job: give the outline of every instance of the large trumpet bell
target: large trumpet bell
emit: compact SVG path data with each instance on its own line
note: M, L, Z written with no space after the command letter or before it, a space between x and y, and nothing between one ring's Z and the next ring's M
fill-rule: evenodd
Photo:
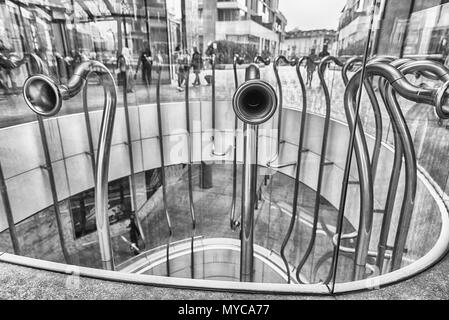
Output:
M277 108L277 96L273 87L269 84L263 81L255 79L247 81L240 86L235 93L233 99L233 108L238 118L246 124L255 125L261 124L269 120L275 112Z
M23 95L26 103L32 111L42 116L49 117L57 114L61 108L62 102L62 98L61 91L52 79L43 75L33 75L26 80L23 87Z

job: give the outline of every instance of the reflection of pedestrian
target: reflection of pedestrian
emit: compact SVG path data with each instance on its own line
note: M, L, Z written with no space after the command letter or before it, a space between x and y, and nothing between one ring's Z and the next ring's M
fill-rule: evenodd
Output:
M314 71L315 73L316 67L315 61L317 60L317 56L315 53L315 49L311 49L311 52L309 56L308 57L306 66L307 70L307 80L306 85L312 86L313 75Z
M134 254L137 255L139 254L139 250L135 250L137 249L135 248L140 249L138 242L139 242L139 239L141 236L140 232L138 228L135 220L136 218L134 214L131 214L130 217L130 223L128 226L129 230L130 229L129 234L131 243L137 248L131 247L133 248L131 248Z
M122 54L119 56L118 61L118 84L121 85L125 86L125 82L126 84L127 92L129 93L133 92L132 78L129 71L131 62L131 55L129 50L126 46L122 50Z
M13 69L17 67L13 61L12 62L11 50L5 46L2 40L0 40L0 87L3 87L5 91L5 95L10 93L10 88L7 82L10 82L14 93L18 92L15 75L14 76Z
M195 79L193 84L194 86L198 86L201 85L200 80L200 73L203 66L203 61L201 55L198 50L197 47L195 47L193 48L194 52L192 56L192 60L191 65L195 74Z
M151 85L152 75L152 70L153 60L151 50L147 47L141 54L139 58L134 77L135 80L139 69L141 65L142 67L142 80L144 84Z
M319 54L319 59L321 60L330 55L329 51L328 53L328 47L326 43L324 46L323 44L323 49ZM323 74L324 76L325 69L323 70ZM329 64L330 63L326 64L329 65Z
M176 72L178 77L178 85L177 89L178 91L182 91L184 90L182 87L185 77L184 58L184 56L179 45L175 48L175 51Z

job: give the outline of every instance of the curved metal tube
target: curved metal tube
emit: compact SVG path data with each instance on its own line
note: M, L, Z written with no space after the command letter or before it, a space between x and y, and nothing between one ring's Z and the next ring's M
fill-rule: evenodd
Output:
M447 98L448 94L446 92L449 87L449 82L447 82L441 87L437 89L420 88L410 83L401 72L391 65L386 63L369 63L366 67L366 72L368 76L379 76L385 78L396 92L405 98L420 103L426 103L442 107L443 103ZM403 140L404 152L408 169L409 181L408 191L403 201L404 206L403 210L406 212L411 210L413 206L414 193L413 189L416 182L413 177L415 158L413 147L410 143L411 138L406 125L402 114L398 106L396 99L393 94L393 98L390 111L390 115L396 123L400 136ZM350 101L355 102L354 97L351 99L350 95L354 96L357 89L356 80L360 80L360 70L350 81L345 93L345 104L349 104ZM344 213L344 208L346 193L343 191L339 211L339 222L342 216L341 211ZM346 181L349 176L349 168L345 168L345 177L342 189L346 190L345 185ZM370 224L366 223L364 227L365 232L370 228ZM339 223L338 228L339 234L341 231L341 223ZM335 269L335 259L334 261L334 271ZM366 219L367 222L372 219ZM406 219L403 219L405 225Z
M313 216L314 216L312 233L311 238L304 255L300 261L297 268L297 279L299 282L299 275L312 251L316 238L316 233L319 217L319 213L321 201L321 191L323 179L325 165L330 118L331 108L331 103L329 91L324 76L324 70L330 61L339 66L343 66L342 62L336 58L331 56L327 56L319 63L318 73L325 97L326 104L325 121L323 131L323 138L321 147L319 171L318 175L316 193ZM359 162L363 161L363 158L358 154L356 155ZM357 140L358 146L360 140ZM367 188L363 190L368 190Z
M212 134L211 138L212 148L211 154L215 156L222 157L226 156L232 149L232 145L224 152L216 152L215 145L215 141L216 123L215 119L216 107L216 79L215 75L216 71L216 57L215 53L212 53L211 57L210 57L212 69L212 123Z
M192 223L191 248L191 278L194 279L194 240L196 233L196 218L193 197L192 169L192 148L190 122L190 116L189 93L189 82L190 68L191 67L187 66L186 78L185 83L185 97L186 119L186 125L188 144L187 146L188 150L188 186L189 202L189 206Z
M132 142L129 113L127 94L128 92L128 78L129 77L125 76L123 82L123 97L125 120L127 140L128 156L130 167L130 178L132 201L135 213L134 218L141 237L145 244L145 237L141 223L141 222L138 216L137 197L135 177L134 162ZM85 86L83 90L83 108L87 111L87 86ZM90 120L89 123L90 126Z
M296 164L295 162L286 164L279 164L273 165L274 162L279 158L280 154L280 145L284 142L281 139L282 110L283 106L283 98L282 85L278 69L279 64L281 61L293 67L296 66L297 61L296 59L292 60L288 60L285 56L281 55L276 57L273 63L273 68L277 83L278 87L278 120L277 133L276 152L274 156L267 163L267 167L276 169L291 166Z
M373 183L374 183L377 171L378 162L379 158L382 141L383 129L383 124L381 112L379 104L375 93L373 87L371 79L367 78L364 82L364 86L369 98L372 107L375 120L375 141L372 153L371 161L372 175ZM356 56L349 59L343 67L342 70L342 76L345 86L347 85L349 80L347 74L350 68L356 63L363 63L363 58L359 56Z
M230 217L230 226L231 230L235 231L239 227L240 223L235 217L236 206L237 186L237 138L238 122L238 118L239 117L235 116L234 127L234 141L233 150L234 154L233 159L233 171L232 175L233 175L232 199ZM237 90L239 85L238 80L237 68L237 64L241 65L244 61L237 53L234 57L233 64L234 77L235 89Z
M266 66L269 66L271 62L271 59L269 58L265 58L260 55L259 55L255 57L253 61L256 64L262 63L263 64Z
M166 191L166 182L165 167L164 154L163 133L162 128L161 105L160 97L161 75L161 71L162 67L158 66L156 69L157 74L158 74L156 91L157 109L158 131L159 137L158 135L160 157L161 167L161 176L163 199L163 203L169 234L168 241L166 249L166 260L167 276L170 276L170 245L173 234L172 226L170 216L168 211L168 207Z
M292 214L290 222L288 229L281 246L280 254L286 268L288 279L288 283L292 282L291 281L290 270L288 262L285 256L285 249L290 238L296 221L298 200L299 182L300 169L303 151L305 127L307 114L307 101L306 88L301 74L300 69L301 64L305 57L301 57L303 58L295 60L296 71L301 88L302 96L303 110L302 108L301 125L299 135L298 151L297 155L296 170L294 190L293 197L293 205ZM299 280L299 272L297 272L296 276ZM280 80L278 83L280 88L281 88ZM283 105L280 101L279 106Z
M394 136L394 145L395 147L393 165L389 183L387 196L384 208L384 213L382 218L382 222L378 245L378 253L376 261L376 265L378 269L382 273L387 243L396 196L402 165L403 146L396 126L392 121L392 128ZM386 92L387 84L385 83L383 87L378 87L385 106L389 103L386 97Z
M398 270L401 266L402 258L411 221L413 210L417 179L416 175L417 169L416 158L413 146L413 141L407 126L406 135L400 135L404 142L404 154L406 165L406 183L405 187L406 191L402 204L397 233L395 239L392 257L392 270ZM428 60L424 61L412 61L404 64L398 69L405 75L416 72L418 72L425 76L430 76L431 79L437 78L444 82L449 82L449 70L442 65L433 61ZM393 91L390 89L388 93L392 103L398 103ZM445 116L444 106L440 104L440 108L437 108L439 115ZM401 116L406 126L402 113L397 116ZM399 104L397 108L399 109Z
M385 204L378 244L378 253L376 261L376 265L380 273L382 273L389 232L391 224L396 196L402 167L403 147L402 140L395 121L391 121L394 138L394 145L395 147L393 165L389 183L387 196ZM386 98L388 85L387 81L383 78L379 78L378 86L380 95L387 109L392 108L391 103L392 100ZM381 59L380 57L375 60L373 59L369 62L382 62L389 63L397 68L411 60L404 58L395 60L387 59Z
M78 94L84 87L87 83L88 76L93 72L97 73L101 77L105 96L104 108L99 137L98 146L96 174L95 181L95 210L97 230L99 241L101 257L104 269L114 270L114 262L112 248L110 240L110 235L108 213L108 178L110 154L112 136L115 116L117 97L115 82L114 78L108 69L102 63L95 61L88 61L80 64L66 85L57 85L49 77L42 75L37 75L29 77L26 81L23 88L24 92L24 98L29 107L38 114L44 116L51 116L56 114L60 109L62 104L62 100L67 100ZM46 97L41 97L45 89Z

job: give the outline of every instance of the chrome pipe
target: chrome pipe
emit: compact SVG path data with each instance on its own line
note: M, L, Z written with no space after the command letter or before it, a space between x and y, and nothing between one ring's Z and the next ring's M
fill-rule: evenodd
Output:
M16 229L13 215L9 199L6 183L3 172L2 167L0 162L0 196L1 196L4 209L8 225L8 229L10 236L14 254L21 255L21 250Z
M96 170L94 146L92 134L92 129L89 112L88 107L87 94L87 90L88 86L84 86L83 91L83 110L85 122L88 141L89 151L89 155L91 160L91 164L94 181L95 181Z
M191 278L194 279L194 241L196 234L196 218L194 202L193 198L192 165L192 139L190 125L190 115L189 92L189 84L190 68L188 65L187 68L185 83L185 97L186 119L186 125L188 144L187 142L188 156L188 162L187 166L188 170L188 183L189 205L190 213L192 224L191 247Z
M350 129L350 137L346 157L345 168L342 183L336 233L338 234L337 244L334 248L330 270L326 283L329 283L333 276L333 280L331 292L333 293L335 289L336 274L337 270L344 214L352 160L353 151L356 146L356 157L359 158L358 167L360 186L360 193L362 193L362 185L367 187L365 195L361 195L360 208L363 213L360 219L356 258L354 263L353 278L357 279L363 276L365 265L360 265L367 256L362 254L369 249L364 247L369 245L373 211L373 189L371 172L366 166L370 167L369 159L366 159L368 151L364 137L363 129L359 125L360 120L359 115L362 93L362 89L365 78L365 71L371 39L371 31L374 20L375 0L373 0L370 15L369 31L364 50L364 56L359 84L354 93L349 96L348 85L346 88L344 98L345 111ZM349 102L352 102L354 108L349 108ZM349 83L357 81L354 76ZM361 155L365 159L360 159Z
M269 58L265 58L260 55L259 55L255 57L253 61L254 64L258 64L260 63L266 65L264 66L269 66L271 62L271 59Z
M239 220L240 219L236 219L236 207L237 185L237 138L238 122L238 118L239 117L235 116L234 127L234 138L233 153L234 151L233 161L232 186L233 184L232 191L232 199L230 217L230 224L231 230L235 231L241 224ZM237 90L239 86L237 70L237 64L242 65L244 61L237 53L234 57L233 64L235 90Z
M129 114L128 101L127 97L128 83L128 76L126 75L123 80L123 98L125 119L127 142L128 156L130 168L130 185L133 206L135 214L134 213L134 218L141 237L145 245L145 237L142 226L141 222L138 216L137 197L135 175L134 164L133 149L132 144L131 129ZM86 90L86 87L84 87L83 94Z
M114 261L110 237L108 214L108 176L111 144L115 115L117 99L116 88L114 78L108 69L102 63L95 61L88 61L80 64L76 69L66 85L58 85L50 78L44 75L34 75L28 78L24 84L23 89L23 94L25 101L32 111L41 116L47 117L55 115L58 113L62 105L62 101L70 99L80 92L87 83L88 76L94 72L100 76L104 90L104 108L99 137L95 183L95 208L97 231L99 239L100 250L103 267L110 270L114 270Z
M391 89L405 98L418 103L425 103L441 107L443 106L448 96L446 92L449 87L449 81L439 88L435 89L420 88L410 83L401 72L391 65L386 63L368 63L366 66L366 72L368 76L379 76L384 78L389 82ZM408 180L407 192L403 201L405 213L413 208L414 190L416 183L415 174L416 176L416 161L410 135L394 94L391 94L393 98L391 102L392 107L389 111L393 121L395 121L401 137L403 140L404 153L406 161ZM348 99L352 90L352 96L357 88L354 80L360 80L360 72L358 72L349 83L345 93L345 104L349 103ZM363 226L366 233L371 224L368 223ZM345 177L348 176L349 168L345 168ZM345 201L342 193L342 205ZM340 205L340 210L344 210L344 206ZM339 229L341 231L341 224L338 225ZM354 97L351 102L354 103ZM342 189L345 190L344 184Z
M385 204L378 244L378 255L376 259L376 265L378 268L379 272L382 272L387 244L396 197L402 167L403 155L403 143L395 121L391 121L394 139L394 145L395 147L393 165L389 183L387 196ZM387 97L388 82L383 78L379 78L379 92L382 99L387 110L392 108L392 99ZM403 58L394 60L388 59L384 59L380 58L370 60L370 62L382 62L389 63L397 68L404 64L408 63L411 59Z
M232 101L234 111L239 119L244 122L244 155L243 176L241 222L241 242L240 265L240 281L245 282L250 282L253 280L254 266L254 215L257 186L257 157L258 141L257 137L258 125L267 121L272 117L276 110L277 104L277 98L275 90L267 83L260 80L259 68L256 64L252 64L246 68L246 81L236 90Z
M416 191L416 174L417 168L416 161L416 157L413 146L413 141L408 130L406 135L401 137L409 143L404 148L404 154L406 162L406 194L403 201L399 222L394 244L392 258L392 270L398 270L401 266L402 258L412 217L414 202ZM436 78L444 82L449 82L449 70L442 65L433 61L427 60L425 61L412 61L404 64L398 69L405 75L417 72L432 79ZM448 115L447 110L441 102L436 109L439 116L443 118ZM393 103L398 103L392 90L388 93L394 96L389 98L393 99ZM441 96L445 92L440 91ZM405 123L405 119L402 121ZM407 160L409 165L407 166Z
M373 196L371 171L367 172L367 169L371 169L369 158L369 154L362 126L358 118L358 128L356 134L355 140L356 158L359 171L360 181L360 216L367 216L369 211L373 209ZM344 64L335 57L329 56L323 59L319 66L318 72L325 97L326 103L326 113L320 159L320 163L314 208L314 226L316 231L321 201L321 191L325 165L330 118L331 106L330 94L324 78L324 70L329 62L333 62L342 68ZM316 235L312 234L311 240L305 254L299 264L297 269L301 270L312 250ZM347 114L348 123L351 131L354 124L354 117L350 110L345 107L345 111ZM358 277L359 272L358 268L354 273Z
M364 82L364 86L369 98L372 107L375 120L375 141L374 146L372 152L371 162L372 178L374 183L377 171L378 163L382 141L383 129L383 124L380 106L373 88L372 80L368 78ZM349 70L354 64L359 63L363 63L363 58L359 56L356 56L349 59L345 64L342 69L342 76L345 87L348 83L349 79L347 74Z
M283 101L282 83L279 74L278 68L280 61L293 67L296 66L296 59L292 60L288 60L285 56L281 55L276 57L273 63L273 68L277 83L278 89L278 117L277 132L276 151L275 155L267 162L267 167L272 168L279 168L285 166L282 164L273 165L274 162L279 158L280 154L281 136L282 115Z
M396 196L399 181L401 172L403 151L402 142L395 124L392 121L392 128L394 136L394 147L395 145L393 165L389 183L387 196L385 204L378 244L378 253L376 261L376 265L380 273L382 273L386 249L387 249L387 242L390 229ZM383 87L379 86L379 91L385 106L389 103L386 98L386 90L387 84L385 83ZM384 84L382 80L380 84Z
M156 69L157 74L158 74L156 90L157 110L158 132L159 151L160 155L161 169L161 179L163 198L163 203L167 224L169 235L167 244L166 249L166 264L167 276L170 276L170 247L171 239L173 235L172 225L168 209L167 197L166 192L166 182L164 150L162 123L160 91L161 83L161 72L162 67L158 66Z
M302 96L302 106L303 104L300 128L299 132L297 160L294 164L296 167L295 181L293 197L293 207L292 214L287 232L282 243L280 253L282 259L285 265L287 273L288 279L288 283L291 283L291 278L289 265L285 255L285 249L287 245L293 231L294 226L296 222L297 210L298 199L299 185L299 177L300 173L303 150L305 131L305 127L307 115L307 98L306 89L300 70L301 63L307 58L303 57L300 59L296 59L295 62L297 76L300 84ZM299 272L297 270L296 276L299 280ZM281 88L280 80L278 83L280 88ZM279 101L279 106L283 105ZM281 96L281 91L279 91L279 92Z

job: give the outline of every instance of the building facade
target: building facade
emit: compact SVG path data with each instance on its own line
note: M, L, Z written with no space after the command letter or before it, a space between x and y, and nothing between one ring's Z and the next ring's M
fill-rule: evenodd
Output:
M200 39L199 48L204 50L209 42L225 40L245 47L250 48L259 54L276 55L280 52L280 45L284 38L287 20L279 10L279 0L237 0L233 1L225 0L200 0L199 5L199 18L201 22Z
M286 33L285 39L281 46L281 53L290 58L308 55L313 48L317 54L326 48L329 53L333 54L336 47L337 32L334 30L321 29L319 30L310 30L306 31L298 30L293 30Z
M369 31L369 26L370 18L368 13L372 1L364 0L348 0L341 13L338 30L338 50L339 55L351 55L362 54L366 38Z

